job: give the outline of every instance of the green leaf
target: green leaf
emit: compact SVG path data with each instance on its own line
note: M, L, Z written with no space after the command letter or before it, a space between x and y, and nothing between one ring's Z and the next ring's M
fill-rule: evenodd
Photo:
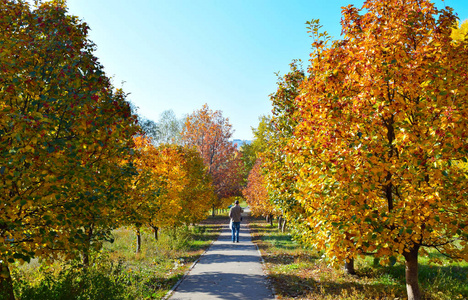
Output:
M23 258L23 255L19 253L15 253L14 255L13 253L13 258L19 259Z

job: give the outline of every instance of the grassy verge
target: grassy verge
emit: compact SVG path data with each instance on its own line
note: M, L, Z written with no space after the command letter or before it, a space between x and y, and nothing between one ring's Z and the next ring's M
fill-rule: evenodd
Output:
M312 249L306 249L292 240L288 234L279 232L277 228L268 224L262 219L249 218L249 225L252 231L254 242L258 245L266 264L266 267L279 299L406 299L405 274L405 268L402 263L398 263L393 266L381 266L372 256L357 260L355 264L357 275L353 276L346 273L341 269L335 269L322 260L322 254ZM421 288L424 292L425 299L439 299L443 300L456 299L468 299L468 262L458 263L444 260L442 265L429 264L427 258L420 258L419 282Z
M172 230L162 230L157 242L150 230L142 230L142 248L140 254L135 254L135 233L130 229L124 227L114 231L114 243L104 243L102 250L92 254L89 268L83 268L80 261L55 262L49 265L35 260L28 264L18 265L12 270L15 292L17 299L109 299L161 299L172 287L218 236L222 224L226 223L226 216L210 217L197 226Z

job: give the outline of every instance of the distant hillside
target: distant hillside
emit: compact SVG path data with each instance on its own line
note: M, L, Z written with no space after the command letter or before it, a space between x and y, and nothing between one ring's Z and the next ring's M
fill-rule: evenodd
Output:
M240 149L241 146L245 144L251 144L252 141L250 140L243 140L239 139L235 139L231 141L233 144L237 144L237 149Z

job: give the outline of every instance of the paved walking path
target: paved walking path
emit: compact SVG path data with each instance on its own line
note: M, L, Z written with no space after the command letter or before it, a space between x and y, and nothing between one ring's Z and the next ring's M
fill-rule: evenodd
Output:
M231 238L231 233L228 223L223 227L219 238L200 259L193 269L189 273L176 289L170 300L183 300L187 299L196 300L222 299L229 300L240 300L244 299L261 300L275 299L271 290L268 286L266 277L263 271L261 257L256 247L252 242L249 230L245 223L242 223L240 233L240 243L232 243Z

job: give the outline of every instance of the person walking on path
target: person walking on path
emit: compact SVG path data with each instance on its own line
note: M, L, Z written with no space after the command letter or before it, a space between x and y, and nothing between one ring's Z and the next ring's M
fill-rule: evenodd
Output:
M240 229L241 215L244 211L243 210L240 206L238 200L235 201L235 206L231 207L229 214L230 220L231 220L231 224L232 242L239 242L239 235Z
M250 232L248 226L243 226L240 230L240 238L241 240L239 244L232 244L231 237L231 230L227 221L223 226L219 237L201 257L199 260L192 268L163 299L168 300L275 300L275 295L269 284L268 279L263 269L261 254L258 249L252 241ZM245 213L249 213L249 208L245 208Z

